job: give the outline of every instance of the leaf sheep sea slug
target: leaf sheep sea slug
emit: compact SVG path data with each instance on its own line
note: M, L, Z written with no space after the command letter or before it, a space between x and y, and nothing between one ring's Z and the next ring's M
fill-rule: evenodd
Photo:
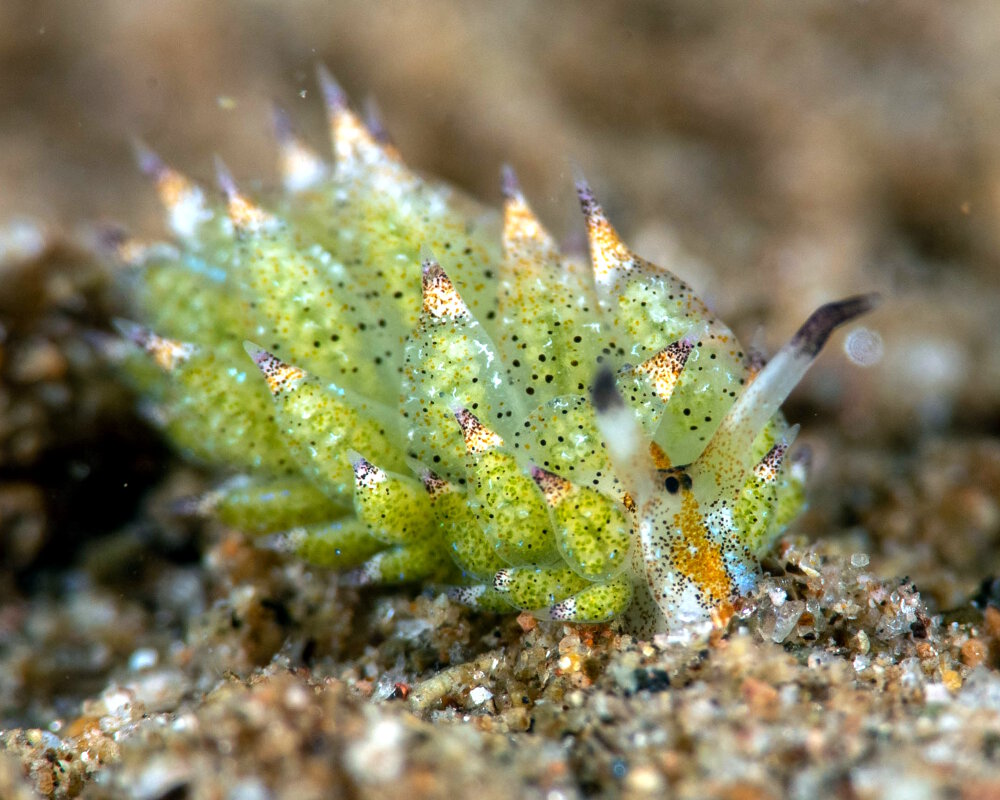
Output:
M585 623L621 618L628 629L643 635L731 617L734 600L754 588L761 556L802 504L803 467L785 456L795 436L778 409L836 327L872 307L873 296L855 297L820 307L766 365L742 348L734 335L677 276L638 257L619 239L586 181L576 185L589 237L590 264L564 256L528 206L510 169L504 170L502 219L408 168L374 125L365 125L350 109L339 86L320 70L336 156L332 168L299 140L281 114L277 119L285 192L260 206L220 166L218 199L141 147L139 157L165 204L175 242L147 245L121 237L114 241L141 324L120 321L118 330L134 345L122 363L169 438L186 455L235 475L200 503L223 521L364 584L428 583L448 587L457 601L493 611L530 610L543 617Z

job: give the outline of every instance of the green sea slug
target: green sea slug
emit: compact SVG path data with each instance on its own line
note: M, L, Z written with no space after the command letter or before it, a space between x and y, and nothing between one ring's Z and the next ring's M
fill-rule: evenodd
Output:
M563 254L528 206L511 169L503 170L504 208L500 217L409 169L390 145L353 113L337 83L320 70L336 155L332 167L299 140L282 114L277 124L285 191L258 206L220 166L218 199L141 147L139 164L155 180L175 241L145 246L130 238L115 241L140 323L119 321L119 331L134 345L122 365L169 439L186 455L234 476L198 503L226 523L361 584L425 583L447 588L457 601L494 612L528 610L540 617L579 622L621 621L640 635L729 620L736 599L754 588L759 560L802 505L804 467L785 456L796 434L778 410L835 327L873 307L873 296L855 297L820 307L767 365L748 352L681 279L638 256L621 241L585 180L576 184L589 238L590 264Z

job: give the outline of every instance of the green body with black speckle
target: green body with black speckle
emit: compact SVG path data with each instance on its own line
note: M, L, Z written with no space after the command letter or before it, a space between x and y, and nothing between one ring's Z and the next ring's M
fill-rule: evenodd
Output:
M171 439L190 457L243 477L222 485L200 504L222 520L366 584L425 583L451 587L455 599L494 611L525 609L553 618L592 623L620 617L642 634L728 615L732 600L754 586L758 558L801 506L803 472L783 457L791 436L774 391L761 391L751 432L736 401L761 379L732 333L674 275L635 256L619 239L585 184L578 186L588 227L592 264L564 257L529 209L510 171L504 177L505 206L501 217L415 175L351 113L335 83L324 81L337 160L331 168L284 128L280 141L287 190L263 208L248 200L224 173L219 201L145 151L141 157L169 211L175 245L146 248L119 241L118 253L135 265L128 278L141 326L123 323L121 331L147 353L124 363ZM605 403L590 392L599 370L611 368L615 384Z

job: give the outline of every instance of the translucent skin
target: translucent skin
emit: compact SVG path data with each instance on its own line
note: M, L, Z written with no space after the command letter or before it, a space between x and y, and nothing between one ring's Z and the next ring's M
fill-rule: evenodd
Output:
M733 600L754 587L760 556L799 510L804 471L784 457L794 435L777 409L834 327L871 306L871 297L823 307L764 369L679 278L635 255L622 243L585 182L577 184L590 242L591 265L565 258L528 206L511 171L505 169L503 223L447 188L417 176L353 114L336 84L321 71L336 157L332 168L294 137L283 114L277 126L286 191L265 209L246 196L220 167L221 202L146 151L139 162L156 183L177 241L171 246L142 246L131 240L114 242L117 257L137 267L127 277L141 324L121 322L118 329L146 355L126 357L123 369L142 390L169 437L189 456L243 477L225 483L194 506L315 563L347 571L351 581L367 584L427 582L450 587L454 599L490 611L525 609L544 617L580 622L622 621L641 635L730 617Z

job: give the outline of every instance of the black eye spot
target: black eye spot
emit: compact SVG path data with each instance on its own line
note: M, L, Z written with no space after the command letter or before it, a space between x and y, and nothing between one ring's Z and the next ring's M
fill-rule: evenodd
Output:
M667 475L664 479L663 485L666 491L671 494L676 494L682 488L689 491L692 487L692 481L687 472L682 469L677 469L671 474Z

